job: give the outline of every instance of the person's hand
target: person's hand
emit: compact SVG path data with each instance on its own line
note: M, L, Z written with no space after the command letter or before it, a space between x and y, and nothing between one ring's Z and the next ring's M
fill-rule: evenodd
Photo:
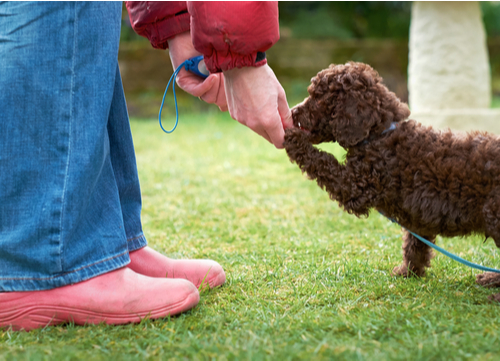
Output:
M178 74L176 80L179 87L190 94L197 97L206 102L215 104L219 106L220 110L227 111L227 105L224 87L223 73L211 74L205 79L186 71L184 67ZM190 32L184 32L168 40L170 57L174 70L183 62L187 59L201 54L194 49L191 39Z
M253 67L235 68L224 72L224 79L228 106L231 117L241 123L247 126L273 144L279 149L283 148L284 136L284 130L293 126L291 112L289 108L284 90L270 67L267 64L260 67Z

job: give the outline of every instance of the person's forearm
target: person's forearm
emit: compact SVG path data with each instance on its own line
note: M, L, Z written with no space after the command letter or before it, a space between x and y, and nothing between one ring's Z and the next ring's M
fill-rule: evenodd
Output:
M188 2L188 10L191 16L191 27L194 47L204 55L207 68L211 73L229 70L235 68L262 66L268 62L259 54L269 49L279 38L278 6L276 2L245 1L247 2Z

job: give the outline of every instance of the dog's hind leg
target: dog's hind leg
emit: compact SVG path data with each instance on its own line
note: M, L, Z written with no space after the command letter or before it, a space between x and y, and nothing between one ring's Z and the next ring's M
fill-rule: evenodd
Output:
M481 285L485 287L491 288L496 287L500 287L500 275L499 273L489 272L485 272L487 273L480 274L476 276L476 282ZM497 293L492 295L488 297L490 300L500 302L500 293Z
M494 240L496 245L500 248L500 188L497 187L491 191L486 202L485 203L482 210L482 214L485 226L485 234L487 238L490 237Z
M393 275L406 277L417 276L424 276L426 268L430 267L430 261L434 256L431 248L419 240L407 231L403 229L403 263L399 266L395 267L392 272ZM435 242L435 236L427 236L426 239L433 243Z
M496 187L490 194L488 199L483 208L483 217L485 224L485 236L493 238L497 247L500 247L500 190ZM476 276L476 282L485 287L500 287L500 273L487 272L486 273L480 274ZM500 302L500 293L488 297L491 299Z
M491 272L486 272L476 276L476 282L481 285L485 287L500 287L500 275L499 273Z

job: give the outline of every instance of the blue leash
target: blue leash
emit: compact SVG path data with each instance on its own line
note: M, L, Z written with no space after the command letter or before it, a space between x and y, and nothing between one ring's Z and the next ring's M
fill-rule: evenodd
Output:
M452 259L469 267L484 271L500 273L500 270L479 265L466 260L456 255L449 252L427 240L404 227L394 220L386 216L390 221L397 224L406 230L415 237L422 242L437 251L447 256ZM380 212L379 213L385 216L385 215Z
M203 56L198 56L186 60L177 67L171 77L168 83L163 96L159 113L159 123L161 128L164 132L169 134L173 132L176 128L178 124L178 106L176 94L175 89L175 79L183 67L187 70L201 77L201 78L205 78L210 74L207 70L203 61ZM176 121L174 127L169 131L165 130L162 124L161 115L166 95L173 79L174 81L173 86L172 86L174 98L176 114Z

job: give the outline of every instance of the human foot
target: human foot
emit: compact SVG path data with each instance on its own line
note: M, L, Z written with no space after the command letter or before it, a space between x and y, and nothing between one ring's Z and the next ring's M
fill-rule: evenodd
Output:
M101 323L114 324L137 323L146 317L153 319L174 315L188 310L196 306L199 301L199 293L192 283L179 279L163 279L148 277L138 274L127 268L122 268L79 283L49 290L0 293L0 328L11 327L15 330L23 329L27 331L36 328L70 322L80 325Z
M224 284L226 279L223 268L215 261L202 259L196 260L179 260L171 259L157 252L151 248L146 246L129 254L131 261L127 267L140 274L151 277L170 278L180 278L189 280L198 288L203 284L213 288Z

